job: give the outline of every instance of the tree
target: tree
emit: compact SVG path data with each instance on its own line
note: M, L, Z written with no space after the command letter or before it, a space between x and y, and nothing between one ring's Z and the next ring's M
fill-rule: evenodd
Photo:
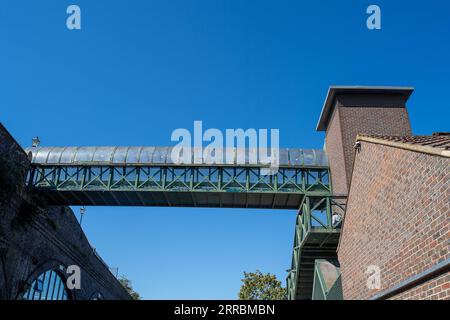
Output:
M131 281L128 279L123 275L121 275L118 280L119 280L120 284L125 288L128 293L129 293L133 300L140 300L141 298L139 294L140 293L135 292L132 287Z
M239 296L239 300L285 300L287 296L287 292L285 288L282 287L281 281L278 280L275 275L269 273L265 274L261 273L258 269L255 273L250 273L244 272L244 278L241 280L243 283L240 289Z

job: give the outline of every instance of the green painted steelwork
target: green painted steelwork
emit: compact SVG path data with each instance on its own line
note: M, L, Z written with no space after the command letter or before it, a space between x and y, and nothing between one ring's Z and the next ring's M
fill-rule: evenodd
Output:
M340 233L340 225L334 226L332 223L332 214L335 213L343 214L345 210L345 197L338 197L330 195L323 197L314 197L306 196L302 201L296 222L292 262L287 278L287 283L288 299L311 299L313 287L314 269L315 259L337 260L336 251Z
M341 273L338 278L335 282L331 289L330 289L326 295L326 300L344 300L343 295L342 282L342 278Z
M318 259L315 261L314 276L312 299L315 300L343 300L342 293L341 276L339 267L337 267L337 261L330 261ZM323 270L322 267L325 265L326 266Z
M304 196L326 196L331 194L328 167L317 167L279 168L278 173L274 175L262 175L260 167L236 166L232 167L220 166L188 166L168 165L164 166L134 165L110 165L106 166L86 165L71 166L58 165L32 164L28 182L29 186L49 197L50 203L61 204L112 205L207 206L271 208L283 208L288 209L297 208ZM230 195L237 195L236 199L229 198ZM244 194L247 201L241 201ZM204 196L212 198L205 201Z

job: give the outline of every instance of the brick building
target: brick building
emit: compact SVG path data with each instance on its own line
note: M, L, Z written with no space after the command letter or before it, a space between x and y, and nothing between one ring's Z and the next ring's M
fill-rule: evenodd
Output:
M330 87L317 127L317 131L326 131L325 146L329 160L333 186L333 191L337 194L348 194L348 188L351 178L351 170L353 163L353 148L357 134L361 133L408 136L412 134L409 118L406 108L406 102L414 89L408 88L382 87Z
M26 191L20 183L30 164L26 154L4 127L0 123L0 300L21 299L57 300L120 299L131 299L129 295L89 243L70 207L48 206L39 199ZM77 265L81 271L81 289L69 290L66 285L69 274L68 266Z
M348 195L347 204L338 250L338 255L344 299L450 299L450 250L450 134L444 133L427 136L412 136L406 108L406 101L412 92L412 88L348 87L332 87L327 97L317 129L326 132L326 148L329 159L334 193ZM370 282L377 276L376 282Z
M450 226L450 134L445 135L402 137L376 136L357 136L359 145L356 152L345 218L338 253L341 266L344 298L349 299L390 298L397 299L450 299L449 248ZM368 277L366 273L369 266L379 267L381 284L379 289L370 290L366 284Z

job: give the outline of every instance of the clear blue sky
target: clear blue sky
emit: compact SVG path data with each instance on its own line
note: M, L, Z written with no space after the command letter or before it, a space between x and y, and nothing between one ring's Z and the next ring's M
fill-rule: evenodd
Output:
M180 0L162 1L10 0L0 3L0 120L24 147L30 146L31 137L39 135L44 146L63 145L171 145L170 134L175 128L192 128L193 120L202 120L206 128L279 128L281 147L322 148L324 134L315 132L315 126L329 85L408 85L417 88L408 104L414 134L429 134L435 131L449 131L449 68L450 3L446 1L343 1ZM131 279L136 290L146 299L196 299L236 299L243 271L261 270L274 273L284 281L291 259L295 212L287 211L104 207L89 208L82 225L90 240L107 262ZM74 2L82 9L82 31L68 31L65 25L66 7ZM365 27L366 9L369 4L379 4L382 10L382 31L370 31Z

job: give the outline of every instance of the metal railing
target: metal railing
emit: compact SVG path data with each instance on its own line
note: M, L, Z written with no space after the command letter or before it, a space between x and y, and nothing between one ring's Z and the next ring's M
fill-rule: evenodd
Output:
M295 299L297 291L298 279L302 250L307 240L308 236L311 232L332 233L340 232L341 222L334 223L333 215L340 215L342 218L345 212L346 197L342 196L335 196L331 195L323 197L313 197L305 196L301 204L297 217L295 229L293 252L291 267L288 271L288 275L286 280L287 284L287 291L288 299Z
M329 193L330 189L328 168L280 168L276 175L266 175L261 173L261 168L243 167L210 167L148 166L77 166L33 165L28 180L28 186L40 189L90 191L90 190L107 191L207 191L259 193L263 192L276 193L280 192L307 194L320 194Z

